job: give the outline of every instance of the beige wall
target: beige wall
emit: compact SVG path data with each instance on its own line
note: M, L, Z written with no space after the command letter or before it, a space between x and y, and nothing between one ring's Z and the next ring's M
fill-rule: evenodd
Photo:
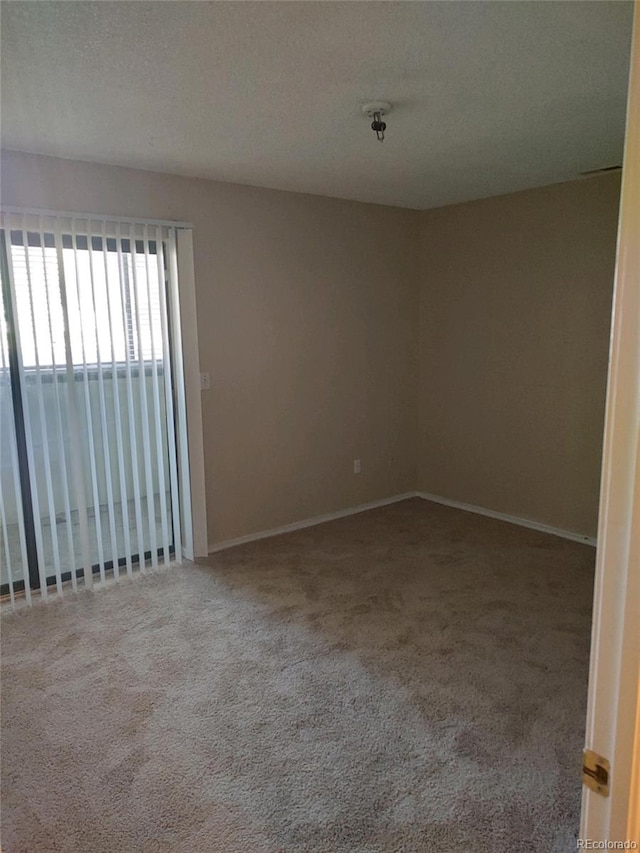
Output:
M211 373L211 390L202 394L209 544L415 489L417 345L417 220L410 211L9 152L4 152L2 163L2 202L7 205L190 221L193 225L201 370ZM353 458L362 459L362 474L353 475Z
M419 490L591 536L596 535L597 511L619 195L619 175L613 174L420 213Z
M2 202L9 205L191 221L193 225L201 370L211 373L211 390L202 394L210 544L415 489L595 536L619 187L619 176L609 175L426 212L418 212L15 153L3 153ZM363 474L353 475L353 458L362 458Z

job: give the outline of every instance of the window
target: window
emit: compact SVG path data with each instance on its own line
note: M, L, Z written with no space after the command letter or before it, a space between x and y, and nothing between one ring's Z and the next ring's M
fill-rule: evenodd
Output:
M21 337L20 344L24 368L66 366L64 313L68 316L68 330L72 364L77 365L123 365L128 361L134 363L162 360L161 290L164 286L164 261L161 244L159 255L157 241L108 237L63 234L61 243L62 277L59 273L60 259L53 234L11 231L11 255L15 290L17 322ZM62 307L63 297L67 303L67 312Z

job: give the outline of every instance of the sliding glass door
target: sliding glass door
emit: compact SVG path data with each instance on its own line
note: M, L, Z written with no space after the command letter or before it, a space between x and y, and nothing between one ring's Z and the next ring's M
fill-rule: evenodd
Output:
M37 589L44 598L52 587L60 594L67 582L72 589L125 572L131 574L135 566L156 565L181 554L181 520L175 412L176 379L173 369L169 289L176 235L171 228L135 223L4 213L0 254L2 277L2 316L0 330L0 485L2 492L0 519L1 594L30 593Z

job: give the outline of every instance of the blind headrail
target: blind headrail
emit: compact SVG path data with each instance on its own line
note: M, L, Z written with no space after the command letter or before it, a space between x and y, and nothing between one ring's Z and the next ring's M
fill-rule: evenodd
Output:
M120 223L126 225L145 225L186 230L192 230L193 226L190 222L168 220L126 217L84 212L75 212L11 206L0 204L0 213L11 215L20 215L37 216L100 222Z

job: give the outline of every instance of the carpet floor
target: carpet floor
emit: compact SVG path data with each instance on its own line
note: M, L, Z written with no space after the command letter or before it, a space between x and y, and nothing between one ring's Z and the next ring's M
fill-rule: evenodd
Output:
M389 853L510 853L574 851L578 826L594 559L592 547L414 499L348 518L225 551L198 565L185 565L6 616L3 621L2 850L6 853Z

